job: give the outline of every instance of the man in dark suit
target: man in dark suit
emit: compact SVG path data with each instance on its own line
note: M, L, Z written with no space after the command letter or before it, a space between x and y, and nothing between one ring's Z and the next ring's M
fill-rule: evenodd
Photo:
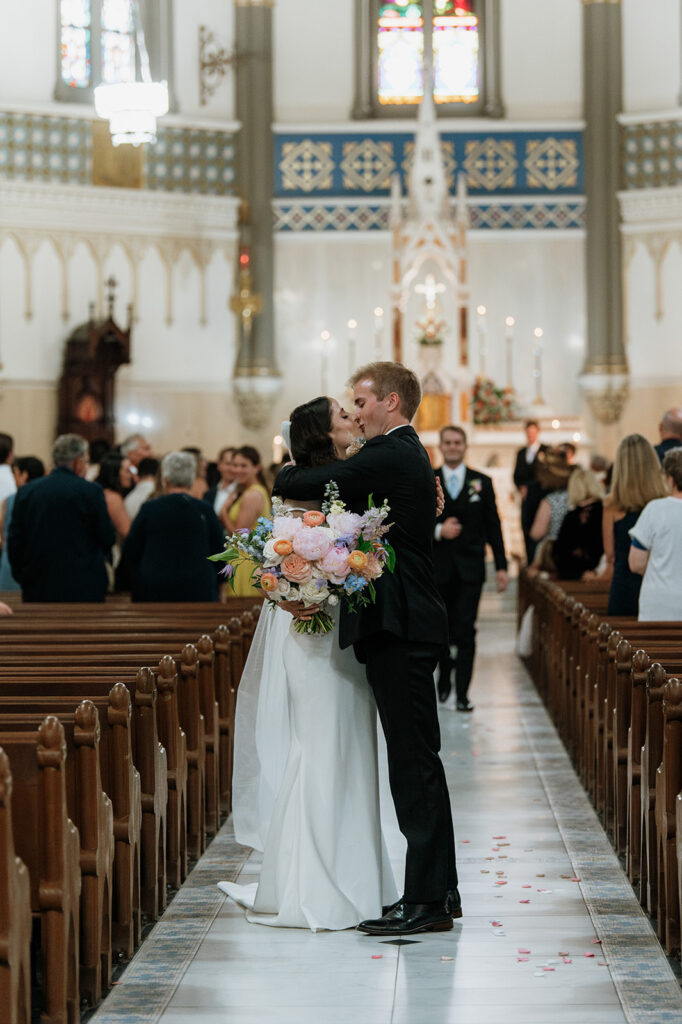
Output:
M665 412L659 425L660 442L655 446L655 450L662 465L665 454L670 450L682 446L682 408L673 408Z
M20 488L15 499L8 544L8 549L14 576L21 585L24 602L104 602L108 584L105 561L115 540L115 532L108 514L102 487L84 480L88 464L88 442L77 434L66 434L58 437L53 446L54 469L48 476L37 479Z
M353 614L341 611L340 647L353 646L359 660L365 664L367 679L374 693L387 744L390 782L400 828L407 840L404 896L379 919L360 923L361 931L388 936L452 928L452 917L461 917L450 802L443 768L439 756L440 738L433 678L439 652L447 638L447 615L434 583L432 545L436 514L436 484L427 454L410 423L418 407L422 393L416 376L400 364L379 362L359 369L352 377L356 419L368 442L350 459L312 468L284 467L277 477L275 492L297 500L322 498L326 483L334 479L348 507L358 512L366 509L370 493L377 505L388 500L392 525L388 537L396 552L395 573L386 572L376 583L376 602Z
M459 711L473 711L468 695L475 655L476 618L485 575L485 554L486 542L492 548L495 565L497 590L502 593L508 585L507 566L501 529L491 478L466 466L467 436L461 427L450 425L440 431L440 445L445 464L437 472L445 497L445 507L436 524L434 557L436 581L448 613L449 645L442 649L439 667L438 694L442 702L450 695L453 664L450 647L457 647L455 666L456 706Z
M538 454L547 451L547 446L539 442L540 427L536 420L527 420L524 427L528 444L517 451L513 477L514 483L521 496L521 524L525 544L527 563L531 564L535 551L536 543L530 536L530 532L537 508L542 497L542 491L531 485L535 482Z

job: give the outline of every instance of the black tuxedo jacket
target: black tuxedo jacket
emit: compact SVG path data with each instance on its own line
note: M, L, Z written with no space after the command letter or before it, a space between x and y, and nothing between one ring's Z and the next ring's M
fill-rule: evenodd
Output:
M447 583L454 575L467 582L483 581L485 577L485 551L486 543L491 545L496 570L507 570L507 565L500 521L491 477L467 467L463 486L457 498L453 500L448 493L442 471L438 470L436 474L440 479L445 497L445 508L438 520L440 524L453 515L462 525L462 531L457 538L450 540L444 538L436 542L434 552L436 579L439 584Z
M14 576L21 585L25 601L67 602L104 601L108 584L105 561L115 540L115 532L107 511L103 490L100 485L79 478L70 469L61 467L53 470L48 476L33 481L20 488L15 499L9 537L8 550Z
M523 486L528 486L535 479L537 464L537 455L541 452L545 452L549 449L547 445L541 444L534 460L530 463L527 462L526 457L527 446L522 447L517 453L513 477L515 486L519 489Z
M311 468L284 466L276 479L274 493L296 500L322 499L326 483L332 480L338 485L341 497L352 511L361 512L366 509L370 493L378 506L386 499L391 509L389 520L392 524L388 537L396 552L396 566L393 574L386 571L376 583L376 602L354 614L343 608L340 623L340 646L344 648L362 642L375 633L387 631L411 642L442 646L447 643L447 618L445 608L435 586L432 552L436 513L435 478L426 452L413 428L406 425L388 434L370 439L358 454L347 460Z

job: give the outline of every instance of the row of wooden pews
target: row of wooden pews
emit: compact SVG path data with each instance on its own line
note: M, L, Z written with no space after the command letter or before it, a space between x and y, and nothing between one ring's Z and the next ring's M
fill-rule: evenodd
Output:
M232 599L226 604L15 605L15 614L0 620L3 643L0 670L0 1002L8 1024L30 1024L32 990L40 989L42 1024L76 1024L82 1004L94 1006L111 983L112 957L130 958L141 940L142 918L153 922L165 908L167 884L177 889L187 875L189 861L198 858L230 808L236 692L260 610L261 599Z
M534 607L532 652L528 660L529 670L579 774L617 850L625 859L626 870L645 910L655 919L659 939L669 953L679 955L682 912L682 662L682 622L639 622L635 619L606 616L608 592L600 583L555 582L523 573L519 594L520 615L530 604Z

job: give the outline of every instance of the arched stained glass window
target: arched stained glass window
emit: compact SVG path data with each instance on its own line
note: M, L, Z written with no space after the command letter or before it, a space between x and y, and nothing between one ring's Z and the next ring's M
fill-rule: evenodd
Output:
M58 100L91 103L93 87L101 83L110 84L135 80L139 71L135 37L134 0L57 0L57 10L60 52L59 71L55 95ZM171 21L171 0L138 0L137 10L142 21L153 77L170 82Z
M434 72L434 99L440 112L445 115L474 114L501 117L503 112L499 89L499 0L356 0L356 97L353 116L360 118L376 116L404 116L409 112L415 112L423 97L424 77L424 52L432 51Z

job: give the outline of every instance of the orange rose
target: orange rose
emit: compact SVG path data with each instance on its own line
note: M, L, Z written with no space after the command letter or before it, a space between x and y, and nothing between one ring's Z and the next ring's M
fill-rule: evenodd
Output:
M274 574L266 572L261 575L259 582L261 589L267 593L270 593L278 590L278 579Z
M313 510L308 510L303 517L303 523L310 527L317 527L322 525L325 521L325 516L321 511Z
M285 538L280 538L275 540L273 546L275 552L279 555L284 557L290 554L293 550L293 545L291 541Z
M367 555L363 552L359 550L353 550L348 557L348 563L352 570L359 572L365 568L367 564Z
M285 578L291 582L298 584L308 582L312 577L312 565L299 555L292 553L283 559L280 567Z

